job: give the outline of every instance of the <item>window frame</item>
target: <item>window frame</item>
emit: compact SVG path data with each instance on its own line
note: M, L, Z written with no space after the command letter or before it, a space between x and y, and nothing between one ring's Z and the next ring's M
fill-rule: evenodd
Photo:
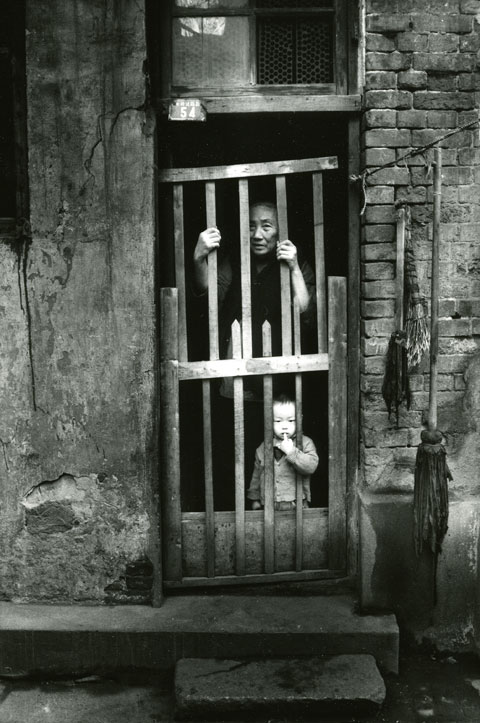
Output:
M330 105L332 110L359 110L359 100L342 103L331 102L331 98L358 94L357 83L356 60L358 37L358 3L345 0L334 0L334 8L254 8L254 0L249 0L248 6L241 8L225 8L219 7L208 9L174 7L172 0L162 7L160 22L161 32L160 38L162 75L159 87L162 100L178 97L202 97L207 101L222 98L256 98L257 102L249 101L247 112L260 112L264 109L281 110L281 101L276 103L275 99L286 95L295 97L312 98L324 98L323 103L314 103L315 107L304 109L319 110L319 105L327 109ZM172 18L177 17L211 17L213 16L248 16L250 26L250 81L248 85L232 88L226 86L220 87L172 86ZM323 15L334 14L334 51L333 64L334 82L321 84L261 85L256 83L256 32L255 23L257 17ZM238 103L229 104L224 108L213 102L213 112L244 112ZM262 98L268 98L268 102L262 102Z

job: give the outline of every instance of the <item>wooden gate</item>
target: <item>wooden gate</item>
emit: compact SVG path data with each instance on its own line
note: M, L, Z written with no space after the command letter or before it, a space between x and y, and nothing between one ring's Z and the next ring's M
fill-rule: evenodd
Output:
M175 252L175 288L161 289L161 399L164 578L167 587L315 579L345 575L346 562L347 345L346 340L347 294L345 277L325 278L323 204L323 172L337 168L337 158L329 157L291 161L197 168L171 169L160 172L160 182L173 183L173 209ZM252 323L250 293L249 179L256 176L274 176L280 240L289 238L286 174L311 173L317 321L317 353L302 353L298 306L292 303L289 268L281 263L282 355L272 357L269 323L263 325L263 357L252 357ZM217 262L215 250L208 257L208 304L209 360L189 361L187 329L183 191L185 182L204 182L206 207L206 227L216 226L216 180L237 179L240 226L240 263L242 295L242 318L232 325L233 359L219 359L219 314L217 294ZM274 472L272 402L272 375L294 374L297 429L296 446L302 448L302 374L328 370L328 507L304 508L299 503L294 510L279 511L274 508ZM194 380L202 380L204 479L204 512L182 511L180 489L180 420L179 385ZM233 378L235 510L216 511L214 496L211 403L211 380ZM244 379L252 375L263 376L265 460L270 460L265 469L265 504L262 510L247 510L245 502L244 399ZM301 482L298 478L296 499L301 499Z

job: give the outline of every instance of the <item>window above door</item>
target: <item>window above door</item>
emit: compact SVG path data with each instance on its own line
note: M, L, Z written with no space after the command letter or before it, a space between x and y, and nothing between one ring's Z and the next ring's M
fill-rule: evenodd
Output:
M355 2L344 0L169 0L165 5L161 22L163 30L162 53L162 98L199 97L211 106L213 99L224 98L223 104L216 103L215 112L240 112L284 109L285 96L296 98L298 107L289 110L310 110L298 103L302 95L309 105L316 97L316 104L336 110L343 110L339 97L352 96L357 92L356 73L358 42L358 19ZM356 100L350 97L345 109L356 109Z

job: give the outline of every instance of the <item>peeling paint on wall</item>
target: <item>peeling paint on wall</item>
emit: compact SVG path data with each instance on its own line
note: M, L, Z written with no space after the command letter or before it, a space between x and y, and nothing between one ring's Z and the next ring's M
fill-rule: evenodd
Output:
M154 375L144 371L155 369L154 236L154 138L144 131L152 124L145 107L145 27L143 7L123 1L117 3L83 0L27 0L27 87L31 229L28 251L18 263L15 251L0 243L0 263L4 272L0 292L0 308L4 308L4 331L0 345L2 360L0 375L0 540L6 553L0 561L0 599L60 602L105 602L105 588L124 576L128 565L148 558L158 569L157 473ZM143 590L134 600L148 602L151 592ZM112 591L109 601L129 599Z

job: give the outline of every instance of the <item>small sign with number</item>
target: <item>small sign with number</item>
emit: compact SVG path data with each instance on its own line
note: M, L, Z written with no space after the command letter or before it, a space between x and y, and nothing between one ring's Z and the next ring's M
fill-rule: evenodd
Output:
M206 121L206 112L200 100L192 98L180 98L171 100L169 107L169 120L194 121Z

